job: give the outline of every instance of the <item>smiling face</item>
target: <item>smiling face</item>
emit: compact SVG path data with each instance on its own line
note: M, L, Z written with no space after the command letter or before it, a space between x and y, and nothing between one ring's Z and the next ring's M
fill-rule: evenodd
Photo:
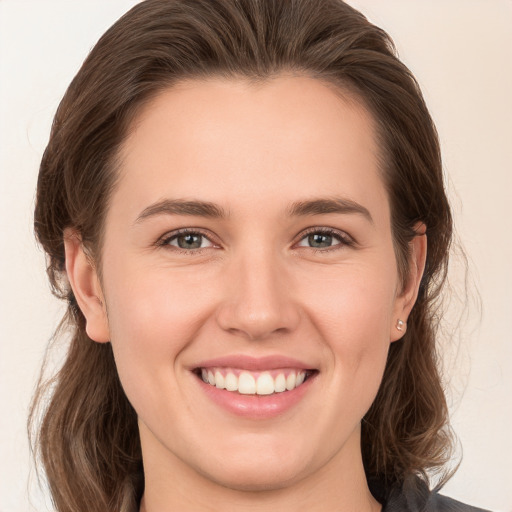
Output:
M372 118L358 102L341 99L332 89L311 78L281 76L257 87L242 81L217 79L185 82L160 94L143 109L121 151L120 181L112 197L105 224L101 291L92 270L80 273L79 250L67 243L68 273L87 320L88 334L97 341L111 340L122 385L138 415L146 475L168 472L240 489L277 489L322 475L362 477L359 440L360 421L374 400L383 374L389 344L404 334L396 329L397 319L406 320L415 296L418 278L403 290L398 276L390 225L390 205L380 173ZM107 316L95 294L106 304Z

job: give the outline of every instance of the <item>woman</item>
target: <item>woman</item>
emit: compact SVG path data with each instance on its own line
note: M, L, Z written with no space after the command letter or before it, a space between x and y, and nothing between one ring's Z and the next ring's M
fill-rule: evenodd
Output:
M387 35L341 1L146 0L130 11L101 38L70 86L58 110L39 174L35 222L37 237L49 256L49 276L57 294L69 301L66 321L74 332L67 360L52 384L52 398L44 417L37 442L58 511L156 510L362 510L474 510L428 490L431 475L441 475L451 452L446 403L436 365L435 305L444 281L452 229L435 129L413 76L396 57Z

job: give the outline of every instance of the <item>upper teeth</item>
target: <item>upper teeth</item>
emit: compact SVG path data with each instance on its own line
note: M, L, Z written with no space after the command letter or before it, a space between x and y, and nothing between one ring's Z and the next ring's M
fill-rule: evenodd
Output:
M272 372L274 376L268 371L254 373L247 371L236 371L224 369L217 369L213 368L207 369L203 368L201 371L202 380L207 383L220 389L225 389L228 391L236 391L242 394L246 394L269 395L273 393L278 393L291 390L299 386L304 382L306 375L306 371L302 370L288 370L286 375L284 371Z

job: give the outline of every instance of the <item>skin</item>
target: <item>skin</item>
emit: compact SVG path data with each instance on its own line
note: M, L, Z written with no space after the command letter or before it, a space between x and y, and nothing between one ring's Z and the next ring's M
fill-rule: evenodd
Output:
M256 87L242 80L215 79L185 82L160 94L142 110L123 146L119 181L106 216L101 281L94 265L84 253L77 233L66 231L66 263L70 282L87 321L87 332L94 341L112 343L121 382L138 415L147 487L140 510L214 511L225 505L237 510L380 511L368 489L361 460L360 422L377 394L390 344L404 335L396 327L398 318L406 321L415 300L425 260L425 236L416 236L411 243L410 275L405 287L399 280L391 235L389 202L380 172L373 118L357 100L309 77L282 75ZM306 394L292 409L275 418L254 420L232 415L211 402L200 389L191 368L200 360L233 354L244 354L256 357L279 354L303 360L319 371ZM207 201L226 211L226 218L164 213L140 217L147 208L164 199ZM366 209L369 215L351 211L289 215L289 208L294 202L333 197L352 201ZM177 241L157 243L181 228L194 228L206 235L199 250L177 248ZM333 229L337 234L320 248L312 248L307 236L309 228Z

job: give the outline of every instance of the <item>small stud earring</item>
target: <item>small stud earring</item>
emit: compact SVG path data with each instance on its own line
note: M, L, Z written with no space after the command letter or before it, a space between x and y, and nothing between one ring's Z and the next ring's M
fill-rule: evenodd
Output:
M399 331L403 331L404 322L401 320L399 319L397 320L396 329Z

